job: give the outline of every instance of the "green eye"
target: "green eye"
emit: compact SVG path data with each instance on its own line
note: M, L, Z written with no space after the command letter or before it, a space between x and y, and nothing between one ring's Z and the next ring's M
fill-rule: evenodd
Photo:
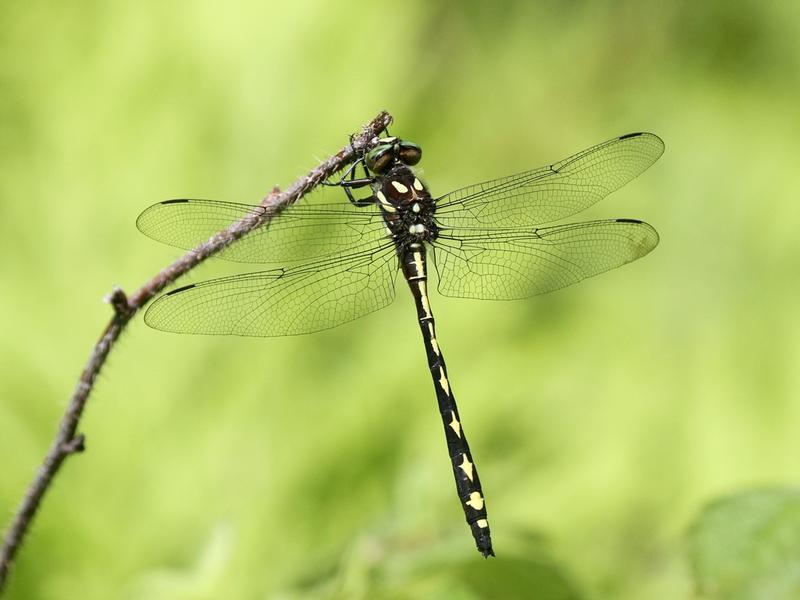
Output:
M392 144L382 144L377 146L368 152L365 157L365 163L368 169L375 173L382 173L389 167L394 157L393 146Z
M422 153L421 147L411 142L403 141L399 145L399 158L404 163L411 166L415 165L420 161Z

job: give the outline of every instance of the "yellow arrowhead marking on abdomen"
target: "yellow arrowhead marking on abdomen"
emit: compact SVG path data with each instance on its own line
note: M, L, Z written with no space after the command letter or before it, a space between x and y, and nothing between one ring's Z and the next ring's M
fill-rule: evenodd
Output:
M464 503L476 510L481 510L484 505L484 501L480 493L476 491L471 493L468 501Z

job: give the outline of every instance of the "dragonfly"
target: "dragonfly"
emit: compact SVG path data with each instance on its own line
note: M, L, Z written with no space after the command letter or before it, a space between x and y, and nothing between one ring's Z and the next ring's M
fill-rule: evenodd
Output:
M160 296L145 312L147 325L167 332L270 337L305 334L332 328L388 306L394 300L397 275L401 272L412 294L443 427L458 497L477 549L485 557L494 556L485 498L474 459L465 435L436 328L428 286L429 260L437 273L437 289L442 296L494 300L522 299L562 288L643 257L656 247L660 238L654 228L641 220L622 218L560 224L556 223L589 207L641 174L664 153L663 140L649 132L630 133L608 140L555 163L521 173L475 184L434 198L415 167L423 157L420 145L388 134L362 154L339 181L328 183L342 188L348 201L296 204L223 250L218 256L229 261L273 265L267 269L185 285ZM262 214L264 207L202 199L177 199L160 202L146 209L137 219L138 230L157 241L189 250L237 220ZM356 177L355 165L361 165L364 177Z

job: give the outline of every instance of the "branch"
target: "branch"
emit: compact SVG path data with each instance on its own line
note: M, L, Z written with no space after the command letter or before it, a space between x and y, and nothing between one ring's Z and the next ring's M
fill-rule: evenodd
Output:
M148 281L128 298L121 289L115 288L106 300L114 308L114 313L94 348L73 392L55 438L43 462L25 495L6 532L0 554L0 594L3 589L14 559L21 546L45 494L66 458L84 450L85 436L77 432L80 420L96 379L115 343L126 326L137 313L143 307L160 292L190 270L256 228L268 224L270 220L332 175L354 161L361 153L375 145L375 138L391 123L392 117L386 112L382 112L362 128L361 134L352 137L351 143L299 179L282 193L276 188L260 204L264 209L262 213L242 219L187 253Z

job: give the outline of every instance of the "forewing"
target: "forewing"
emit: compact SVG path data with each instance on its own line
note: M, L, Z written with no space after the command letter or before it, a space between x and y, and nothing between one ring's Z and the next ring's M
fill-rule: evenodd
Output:
M384 238L384 225L378 209L374 206L356 207L340 202L325 204L305 204L288 207L268 223L252 231L226 248L217 257L232 261L252 263L276 263L299 262L369 247ZM146 235L159 241L188 251L239 220L257 218L265 213L264 207L220 201L196 199L181 199L162 202L147 208L137 219L137 227Z
M633 179L654 163L664 151L663 141L656 135L649 133L636 133L619 137L602 143L552 165L460 189L437 199L436 219L445 228L494 227L531 227L560 220L587 208Z
M145 323L157 329L178 333L234 335L263 337L305 334L330 328L351 321L390 304L394 297L394 287L398 264L393 245L389 242L370 252L363 252L310 263L293 268L277 269L216 279L179 288L157 299L145 313Z
M553 291L633 261L649 253L658 243L658 234L649 224L640 221L620 219L585 222L537 229L479 233L472 230L455 230L439 237L434 244L434 261L439 277L438 291L445 296L499 300L519 299Z

